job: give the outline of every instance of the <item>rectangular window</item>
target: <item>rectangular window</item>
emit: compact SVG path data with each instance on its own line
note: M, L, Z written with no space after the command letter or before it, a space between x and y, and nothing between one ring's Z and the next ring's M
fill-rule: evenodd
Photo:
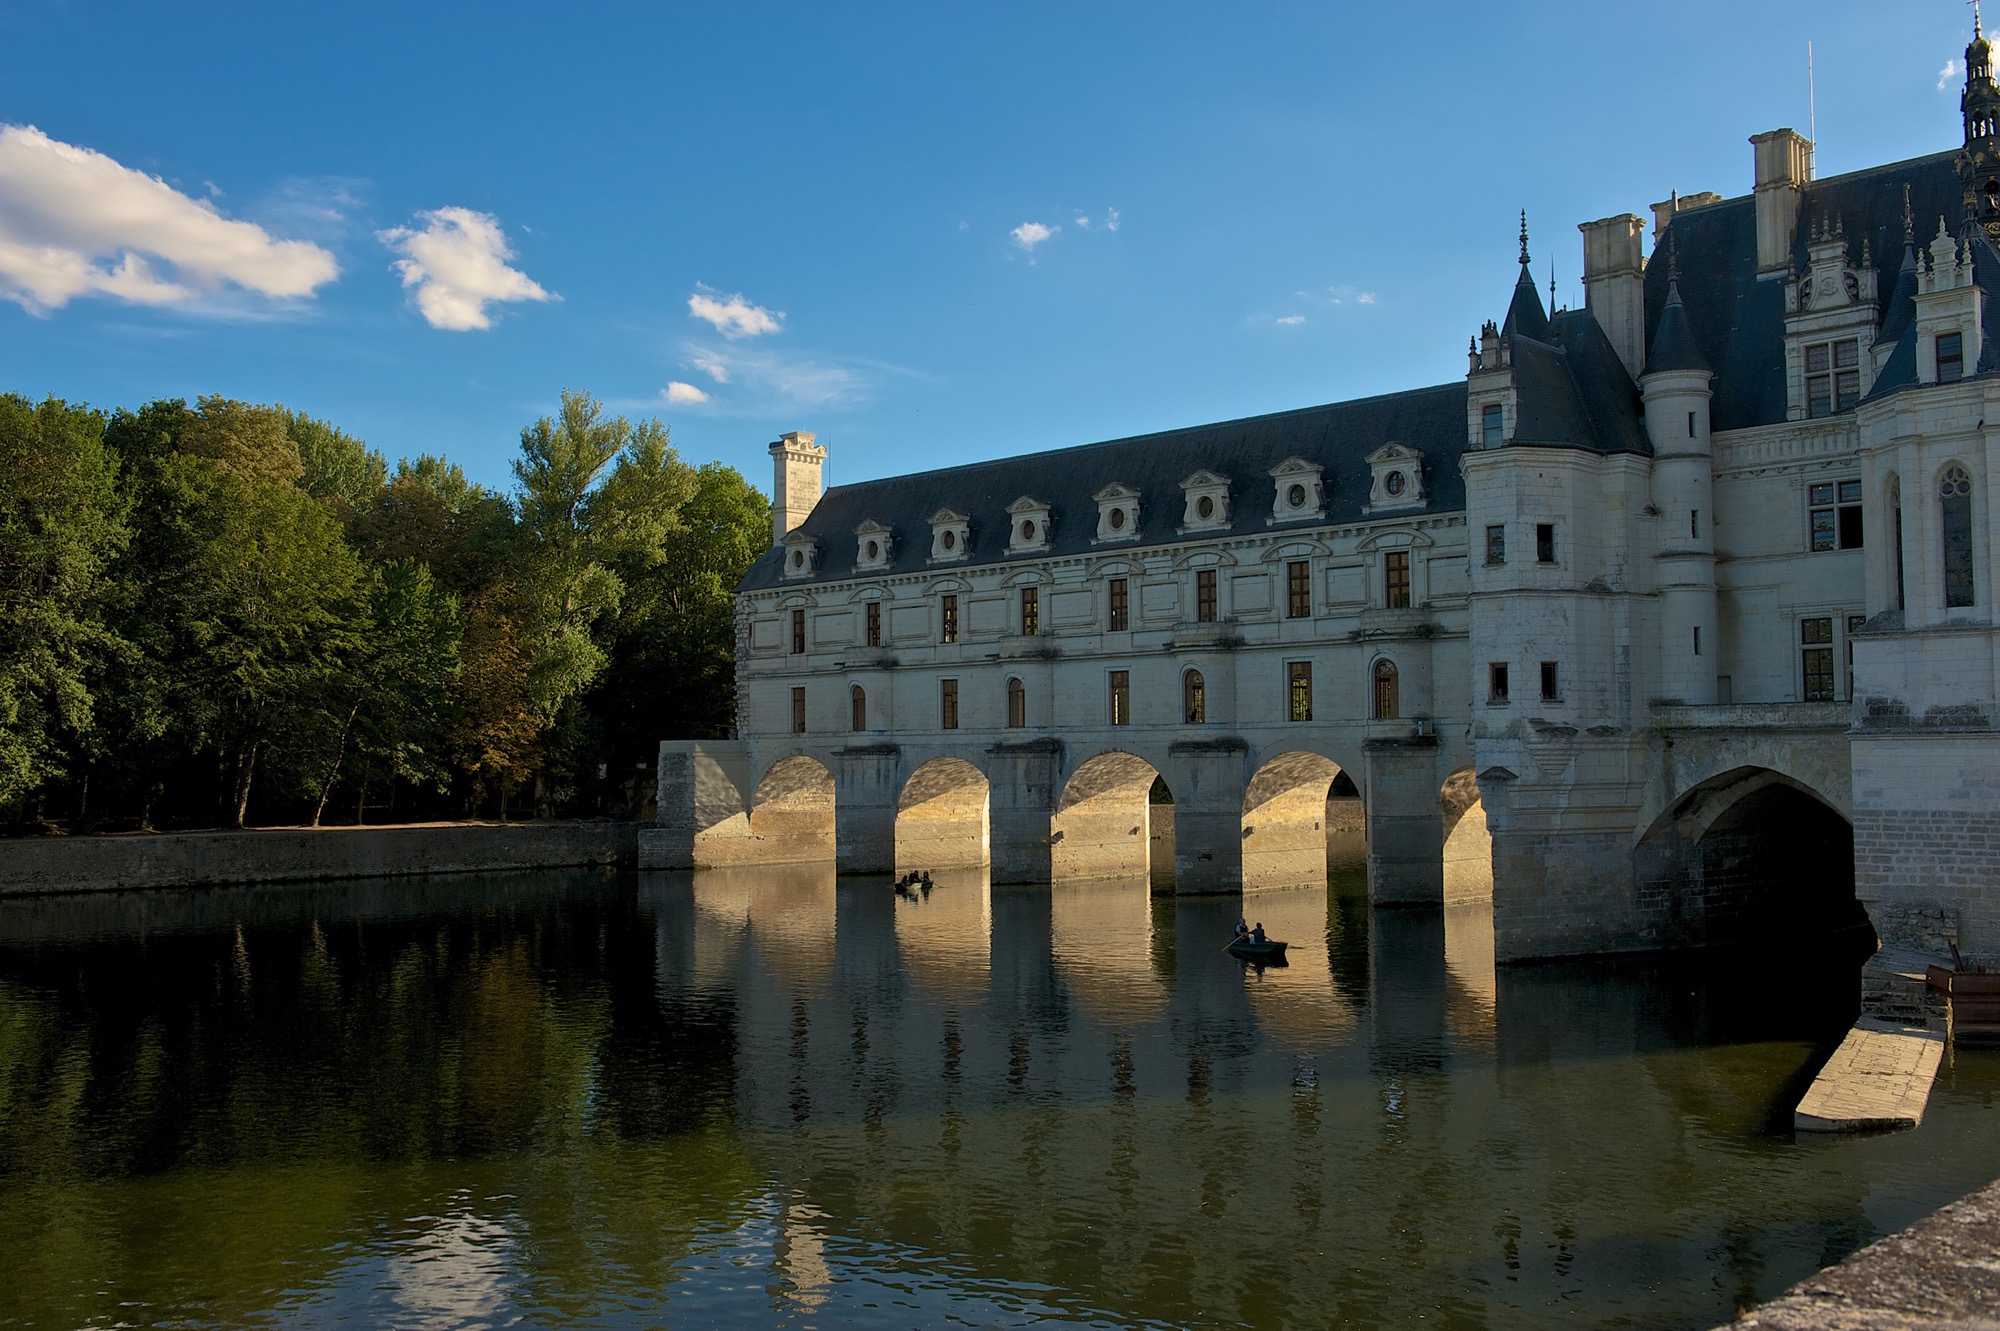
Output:
M1039 596L1037 587L1023 587L1020 592L1021 626L1021 633L1026 636L1036 636L1039 632Z
M1821 482L1808 485L1809 519L1809 548L1814 552L1862 548L1863 542L1861 484L1860 480L1845 480L1834 482Z
M1963 378L1964 369L1963 346L1963 335L1959 332L1940 333L1936 339L1937 383L1956 382Z
M942 679L940 683L940 729L954 730L959 727L958 679Z
M1120 670L1109 672L1110 706L1110 725L1126 725L1130 723L1130 697L1129 672Z
M1807 416L1814 418L1828 416L1854 408L1860 398L1858 339L1845 340L1807 345L1805 351Z
M873 601L866 603L865 613L867 646L879 648L882 644L882 620L880 603Z
M1690 539L1699 539L1699 509L1690 509Z
M806 649L806 618L804 609L796 609L791 612L791 654L803 654Z
M1690 411L1687 415L1687 433L1689 438L1696 438L1696 412Z
M1489 703L1506 703L1509 698L1509 665L1503 662L1489 663L1489 690L1488 699Z
M1308 722L1312 720L1312 668L1310 662L1289 662L1287 666L1288 712L1289 719L1294 722Z
M1701 655L1701 629L1698 625L1692 628L1692 654L1697 657Z
M1408 551L1392 551L1385 554L1385 605L1389 608L1408 608L1411 604L1410 567L1410 556Z
M1108 626L1111 631L1125 631L1129 625L1128 579L1123 578L1114 578L1109 580L1109 605Z
M1506 562L1505 553L1505 526L1500 523L1486 526L1485 533L1486 548L1485 561L1487 565L1502 565Z
M1287 589L1286 618L1309 618L1311 614L1310 577L1310 561L1292 561L1287 563Z
M1538 563L1549 564L1556 563L1554 525L1549 523L1536 524L1536 551Z
M946 594L941 597L941 641L945 643L954 643L958 641L958 615L957 598L955 594Z
M1832 616L1803 618L1800 622L1800 637L1802 656L1803 696L1806 701L1825 701L1834 699L1834 665Z
M1540 664L1540 679L1541 701L1546 702L1557 702L1561 700L1558 662L1544 661Z
M1216 622L1218 612L1217 597L1217 572L1211 568L1196 571L1196 609L1198 622Z
M806 691L804 687L792 687L791 692L792 714L792 731L796 734L806 733Z
M1495 448L1503 443L1504 419L1503 407L1498 403L1485 405L1482 411L1481 440L1483 448Z

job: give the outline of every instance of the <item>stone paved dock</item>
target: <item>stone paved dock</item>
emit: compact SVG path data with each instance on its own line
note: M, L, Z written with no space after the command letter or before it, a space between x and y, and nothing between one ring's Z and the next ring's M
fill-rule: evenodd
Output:
M1947 1331L2000 1331L2000 1183L1996 1183L1806 1279L1776 1300L1739 1317L1728 1331L1904 1331L1920 1327Z
M1921 1123L1945 1044L1942 1033L1865 1017L1857 1021L1795 1109L1794 1126L1799 1132L1840 1132L1913 1127Z

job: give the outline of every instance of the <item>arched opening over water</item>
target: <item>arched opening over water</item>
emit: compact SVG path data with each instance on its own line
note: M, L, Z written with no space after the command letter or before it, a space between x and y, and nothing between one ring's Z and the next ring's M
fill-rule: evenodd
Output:
M1289 751L1270 758L1261 765L1248 783L1242 809L1243 881L1246 889L1326 885L1333 860L1361 848L1353 829L1329 831L1329 823L1337 808L1350 814L1353 824L1360 824L1358 795L1336 794L1356 790L1337 761L1311 751Z
M827 767L810 756L796 755L778 760L769 768L755 790L749 817L750 833L763 844L761 854L771 862L832 860L836 853L834 777Z
M1872 951L1873 931L1855 895L1852 826L1832 802L1793 776L1762 767L1742 767L1711 777L1684 794L1643 836L1635 852L1641 900L1663 913L1667 936L1685 945L1785 945L1848 938Z
M897 871L986 866L990 858L989 785L984 773L968 761L944 756L922 764L910 775L899 797L895 828L895 864Z
M1449 776L1440 791L1440 809L1443 837L1443 895L1446 902L1491 900L1493 892L1492 845L1474 769L1467 765Z
M1056 881L1116 878L1150 879L1161 852L1153 844L1154 811L1161 808L1168 830L1163 855L1170 875L1174 851L1171 827L1171 796L1153 765L1131 753L1116 751L1096 755L1079 766L1066 783L1051 822L1052 874ZM1157 782L1167 802L1156 806L1152 801Z

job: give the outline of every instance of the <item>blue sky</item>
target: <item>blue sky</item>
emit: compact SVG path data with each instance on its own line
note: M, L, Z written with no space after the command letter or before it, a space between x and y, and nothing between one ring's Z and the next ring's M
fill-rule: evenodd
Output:
M723 459L768 486L767 442L791 428L818 432L835 483L1436 383L1463 373L1467 335L1505 310L1519 208L1528 209L1538 280L1580 305L1578 221L1647 208L1670 191L1748 192L1752 132L1807 124L1806 42L1813 41L1821 176L1956 146L1958 72L1971 15L1957 2L1319 5L1033 4L157 5L8 0L0 17L0 280L0 389L110 406L209 393L296 406L361 436L391 457L441 451L490 484L504 484L520 430L572 386L667 424L688 460Z

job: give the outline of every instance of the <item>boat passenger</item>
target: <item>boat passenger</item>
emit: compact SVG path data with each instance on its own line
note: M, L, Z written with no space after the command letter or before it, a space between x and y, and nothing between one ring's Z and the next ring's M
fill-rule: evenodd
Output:
M1249 927L1246 921L1239 918L1234 927L1234 940L1241 941L1249 934Z
M1261 945L1267 942L1264 926L1259 921L1251 932L1250 941L1255 944Z

